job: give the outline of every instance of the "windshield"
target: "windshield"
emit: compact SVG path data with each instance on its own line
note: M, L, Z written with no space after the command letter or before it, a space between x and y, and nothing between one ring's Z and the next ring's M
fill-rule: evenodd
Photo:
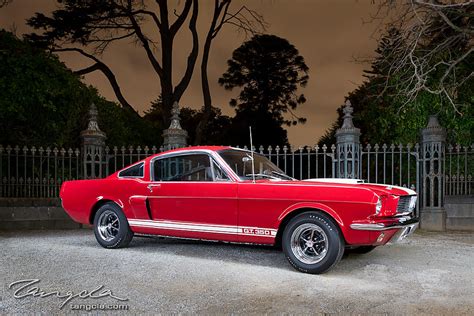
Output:
M250 152L241 150L224 150L219 152L219 154L225 161L242 180L251 180L255 176L256 179L275 179L292 180L294 179L284 174L285 173L264 156L256 153L253 154L255 163L254 175L252 171L252 156Z

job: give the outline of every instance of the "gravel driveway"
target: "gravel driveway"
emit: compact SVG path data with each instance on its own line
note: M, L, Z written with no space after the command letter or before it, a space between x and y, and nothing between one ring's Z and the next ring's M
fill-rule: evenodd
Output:
M474 314L473 266L474 262L474 234L417 233L404 243L381 247L366 255L351 254L343 259L336 268L323 275L310 275L297 272L290 267L282 253L274 248L151 238L134 238L129 248L116 250L104 250L96 242L92 231L84 229L73 231L44 231L0 233L0 280L2 284L0 295L0 314L21 312L70 313L80 304L93 309L95 304L117 309L117 304L125 304L133 314L146 312L219 314L226 313L246 314L287 312L291 313L424 314ZM40 291L44 294L56 291L63 296L68 290L76 294L84 290L91 291L101 285L105 286L92 295L110 290L115 297L129 300L121 301L108 295L99 299L75 297L60 309L60 304L67 298L59 298L54 294L47 297L32 297ZM14 298L14 292L28 281L8 287L13 281L40 279L37 283L24 288L18 295L33 291L24 298Z

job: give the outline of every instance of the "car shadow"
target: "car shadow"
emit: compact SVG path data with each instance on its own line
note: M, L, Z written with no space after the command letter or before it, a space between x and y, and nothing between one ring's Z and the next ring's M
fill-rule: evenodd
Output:
M135 251L140 253L153 252L159 252L191 258L218 260L228 262L245 264L276 268L299 273L288 262L281 248L276 246L232 243L197 240L190 240L166 237L144 236L135 236L131 243L126 249L129 251ZM366 265L370 263L370 258L379 256L374 249L374 253L364 254L351 253L345 254L340 262L331 270L331 274L346 275L358 270L363 270Z
M219 260L227 262L248 264L280 268L287 270L294 270L288 263L281 249L274 246L231 243L216 241L192 240L181 239L175 238L147 236L135 236L129 246L127 247L128 251L133 251L143 253L154 251L164 252L168 254L182 256L188 258L196 258L214 260Z

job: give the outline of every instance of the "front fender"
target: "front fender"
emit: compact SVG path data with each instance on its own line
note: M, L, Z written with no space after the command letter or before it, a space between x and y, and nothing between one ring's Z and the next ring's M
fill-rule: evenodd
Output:
M278 218L278 226L279 228L284 219L291 215L294 212L303 209L312 209L325 212L335 220L341 230L341 231L345 239L348 232L348 227L344 223L338 213L328 206L324 204L316 202L301 202L292 205L283 211Z

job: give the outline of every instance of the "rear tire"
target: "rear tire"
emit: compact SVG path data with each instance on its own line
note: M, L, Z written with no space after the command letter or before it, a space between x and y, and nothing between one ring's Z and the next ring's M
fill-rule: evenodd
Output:
M115 203L109 202L99 208L94 217L94 230L95 236L98 242L102 247L111 249L114 248L120 248L128 246L134 235L129 226L128 221L119 206Z
M285 228L282 238L282 248L290 264L299 271L314 274L320 274L329 270L339 262L344 252L344 241L337 225L329 216L320 212L306 212L293 217Z

